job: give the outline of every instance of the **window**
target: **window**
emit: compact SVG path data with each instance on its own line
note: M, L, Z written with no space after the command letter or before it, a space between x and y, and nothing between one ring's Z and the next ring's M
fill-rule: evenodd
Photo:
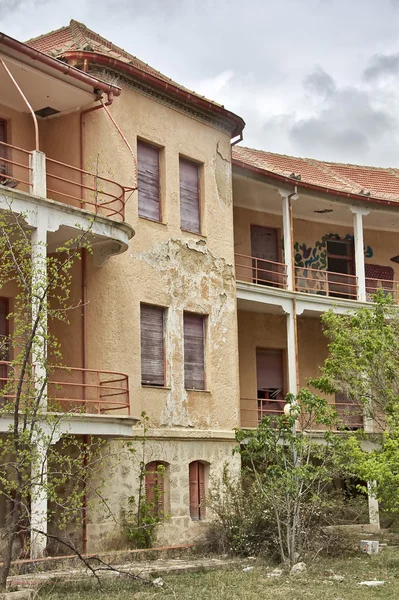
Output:
M196 163L180 158L179 164L180 180L180 207L181 229L196 233L200 233L200 204L199 181L199 167Z
M205 390L205 341L204 337L205 321L205 316L191 313L184 313L184 367L185 389L190 389Z
M283 358L281 350L257 349L256 354L257 384L258 412L258 420L259 422L265 417L283 413L284 408L283 377Z
M357 292L356 280L353 276L354 272L354 245L353 240L329 239L327 242L327 259L328 281L328 295L340 298L356 298Z
M151 145L138 141L137 146L138 168L138 210L139 216L148 218L157 221L161 221L160 198L159 171L159 149Z
M151 503L153 505L152 509L155 516L161 517L165 512L165 473L166 465L160 461L152 461L145 466L145 485L146 499L147 503Z
M206 516L205 499L206 495L205 484L205 465L201 462L195 461L189 464L189 486L190 508L190 516L192 520L203 520Z
M165 381L164 341L164 322L165 308L141 304L140 318L141 332L141 378L142 384L146 385L165 386Z

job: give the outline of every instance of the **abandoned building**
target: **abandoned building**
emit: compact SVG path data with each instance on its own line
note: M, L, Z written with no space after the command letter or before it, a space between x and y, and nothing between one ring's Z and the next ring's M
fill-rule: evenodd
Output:
M44 240L50 253L62 242L75 237L77 229L92 223L93 254L82 249L82 260L74 266L72 296L81 307L71 314L70 324L57 330L69 376L58 374L56 392L68 413L69 431L76 436L99 436L114 445L131 438L143 410L149 416L148 447L149 470L164 465L163 507L170 517L159 531L159 544L195 541L207 523L206 507L202 502L210 482L228 462L232 470L239 469L238 457L233 457L234 427L255 427L264 415L283 412L285 394L294 393L317 371L327 354L327 343L322 333L319 315L329 307L341 312L369 303L378 287L398 298L399 262L396 244L399 222L399 170L339 164L279 155L240 146L245 122L237 115L176 83L74 20L67 26L24 43L0 33L0 208L6 208L12 196L12 210L31 213L32 238ZM86 552L105 548L115 534L115 523L90 516L83 520L78 545ZM136 489L136 473L122 460L109 482L108 497L116 512ZM357 408L340 396L330 398L351 428L364 426ZM1 289L0 331L6 332L15 289ZM40 498L41 506L31 508L45 515L46 499ZM9 424L1 417L0 431L6 433ZM45 548L31 548L37 557ZM13 356L6 356L1 364L6 366Z

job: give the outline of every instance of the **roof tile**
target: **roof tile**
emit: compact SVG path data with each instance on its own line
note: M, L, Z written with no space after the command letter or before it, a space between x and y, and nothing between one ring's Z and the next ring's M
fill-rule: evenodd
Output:
M256 167L264 171L274 173L286 177L294 176L292 179L295 183L295 176L299 176L301 182L346 193L365 195L365 200L368 196L378 199L391 200L399 203L399 169L374 167L321 161L314 159L293 157L240 146L233 146L233 159L249 166Z

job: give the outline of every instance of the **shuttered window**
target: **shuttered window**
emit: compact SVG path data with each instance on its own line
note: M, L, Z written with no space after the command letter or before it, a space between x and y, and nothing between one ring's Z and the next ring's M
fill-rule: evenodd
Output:
M159 149L151 145L138 141L137 146L138 172L138 210L139 216L159 221L161 220L160 199L159 168Z
M190 508L190 516L192 520L201 520L205 519L206 515L205 500L206 496L205 483L205 468L204 464L198 461L195 461L189 464L189 486Z
M164 321L165 309L161 307L157 307L149 305L141 304L141 312L140 316L141 326L141 378L142 384L161 386L165 385L164 346Z
M165 513L164 500L165 491L164 480L164 474L158 469L162 466L165 466L164 463L157 461L152 461L146 465L145 483L146 499L147 502L153 504L153 515L160 517Z
M181 158L179 162L180 174L180 207L181 229L197 233L200 233L200 204L199 181L199 168L198 164L192 162Z
M205 330L205 316L191 313L184 313L184 366L185 388L190 389L205 390L205 338L204 334Z

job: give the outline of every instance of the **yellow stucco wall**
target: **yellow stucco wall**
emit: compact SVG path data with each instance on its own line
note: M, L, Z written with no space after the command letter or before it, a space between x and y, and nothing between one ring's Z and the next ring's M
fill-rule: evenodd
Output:
M134 151L138 137L161 146L161 174L163 223L157 223L138 217L137 192L132 195L127 204L127 220L137 232L128 251L98 268L89 260L88 279L88 344L89 366L120 370L129 374L132 411L136 416L145 409L155 426L185 426L201 428L231 429L238 424L238 377L236 307L233 261L233 232L230 149L228 135L169 108L131 89L124 89L122 96L110 107ZM140 371L140 302L167 307L166 346L166 389L141 387ZM86 156L89 161L101 147L101 159L112 167L115 178L127 185L134 183L134 167L131 155L105 114L98 111L86 117ZM206 377L207 392L185 392L183 378L183 310L207 315ZM192 234L180 231L179 192L179 153L202 164L203 235Z

